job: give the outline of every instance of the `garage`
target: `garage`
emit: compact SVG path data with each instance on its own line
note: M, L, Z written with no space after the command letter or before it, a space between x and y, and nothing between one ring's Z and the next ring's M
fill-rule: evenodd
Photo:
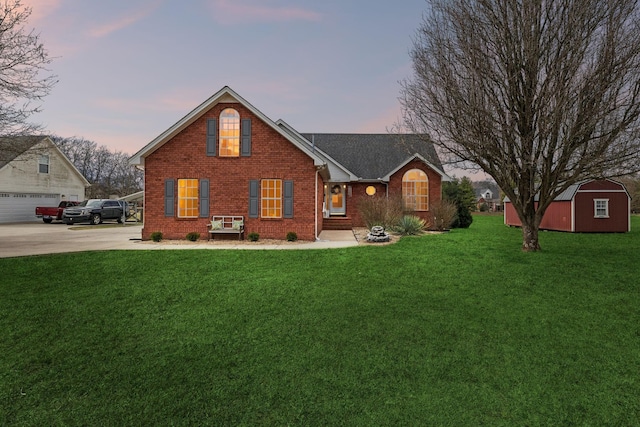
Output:
M61 199L60 194L16 193L0 193L0 223L29 222L39 220L35 215L35 208L38 206L57 206Z

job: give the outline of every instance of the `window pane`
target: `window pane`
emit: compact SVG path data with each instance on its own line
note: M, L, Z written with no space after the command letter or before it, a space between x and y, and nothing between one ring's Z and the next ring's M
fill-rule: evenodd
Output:
M178 179L178 217L185 218L189 218L198 217L199 200L198 187L198 179Z
M413 169L406 172L403 177L402 186L402 191L404 203L407 208L418 211L428 211L428 179L426 175L422 170L417 169Z
M261 180L261 216L267 218L280 218L282 215L281 211L282 205L282 180L267 179Z
M220 116L220 128L219 132L220 146L220 156L225 157L235 157L239 156L240 140L240 117L238 112L232 108L228 108L223 110Z

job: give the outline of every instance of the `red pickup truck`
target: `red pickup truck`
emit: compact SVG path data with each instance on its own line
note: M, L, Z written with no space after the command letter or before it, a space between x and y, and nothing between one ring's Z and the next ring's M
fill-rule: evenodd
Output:
M64 210L68 207L76 206L81 203L77 201L61 201L57 207L36 207L35 213L38 218L42 218L44 223L50 223L54 220L62 220Z

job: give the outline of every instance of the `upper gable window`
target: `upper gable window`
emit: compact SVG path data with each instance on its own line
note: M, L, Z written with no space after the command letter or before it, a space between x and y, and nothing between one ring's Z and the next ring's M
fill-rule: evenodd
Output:
M428 197L429 193L428 186L428 179L426 173L418 169L413 169L406 172L403 177L402 184L402 194L404 203L407 208L416 211L428 211Z
M39 173L48 174L49 172L49 164L50 160L48 155L41 155L39 159L38 170Z
M219 154L222 157L238 157L240 149L240 116L238 112L231 108L226 108L220 113L219 138L220 147Z

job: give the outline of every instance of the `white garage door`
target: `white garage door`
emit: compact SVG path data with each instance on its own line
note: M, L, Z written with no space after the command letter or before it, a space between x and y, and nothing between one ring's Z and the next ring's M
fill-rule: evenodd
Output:
M29 222L39 220L35 215L35 208L38 206L58 206L60 199L60 194L40 194L18 193L0 193L0 223L23 222Z

